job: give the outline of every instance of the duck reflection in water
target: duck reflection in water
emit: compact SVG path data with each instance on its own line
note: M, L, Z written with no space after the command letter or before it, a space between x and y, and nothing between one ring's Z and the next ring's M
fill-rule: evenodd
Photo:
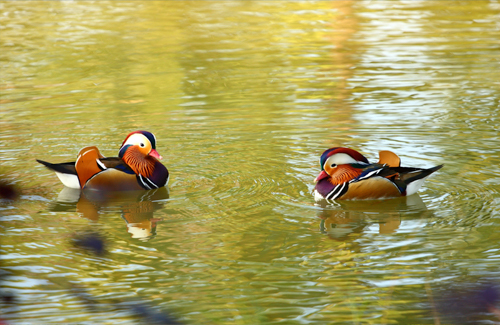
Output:
M365 228L375 224L379 224L379 234L386 234L393 233L401 226L401 216L416 213L421 217L428 211L424 203L418 194L387 200L364 200L342 201L336 201L334 206L326 203L320 204L322 208L317 216L321 219L320 226L320 231L335 240L346 240L350 234L363 232Z
M169 197L168 189L165 187L147 191L133 191L111 192L73 189L66 187L60 192L55 205L50 209L53 211L68 211L74 209L84 217L90 220L97 221L102 213L119 212L127 225L127 231L131 234L132 238L136 238L146 240L153 238L156 234L157 223L163 219L154 218L154 212L162 208Z

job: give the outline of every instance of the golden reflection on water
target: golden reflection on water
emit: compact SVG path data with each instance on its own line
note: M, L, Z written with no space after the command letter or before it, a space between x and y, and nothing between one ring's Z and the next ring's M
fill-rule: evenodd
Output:
M125 222L127 226L127 230L131 235L132 238L148 239L154 236L156 232L157 223L163 219L154 218L154 212L163 208L169 197L168 189L164 187L162 188L148 191L116 192L106 193L95 191L84 191L64 187L59 194L55 203L49 210L58 212L71 210L75 210L78 215L86 219L93 221L99 221L100 214L114 212L118 211Z
M1 286L21 298L15 307L1 307L2 317L15 323L28 314L34 322L135 322L124 300L140 298L158 309L167 310L188 324L355 323L446 323L446 313L435 306L445 288L486 278L498 281L499 153L498 26L499 5L494 1L468 1L453 3L442 1L322 1L316 2L212 1L50 2L1 2L2 77L0 87L0 162L4 177L22 188L17 202L0 202L4 278ZM168 191L146 192L128 197L101 198L78 192L68 196L55 176L34 162L37 157L56 162L71 161L82 146L97 145L107 157L116 155L124 135L137 128L154 132L165 164L172 174ZM389 149L401 156L404 165L425 167L445 163L445 167L428 180L417 196L386 201L344 202L325 207L315 205L310 193L319 167L317 161L324 148L342 145L358 150L374 161L378 150ZM101 258L72 248L71 239L92 229L107 238L108 254ZM82 307L82 300L67 283L78 284L100 307L94 310ZM496 320L491 310L472 316L491 322ZM451 310L467 318L466 312Z
M406 214L418 214L421 218L426 215L426 206L418 194L391 200L343 201L336 203L336 208L325 208L319 212L318 216L321 220L320 227L321 231L326 234L331 238L337 240L345 241L352 232L361 233L368 225L378 224L378 230L379 234L389 234L397 232L401 223L401 219Z

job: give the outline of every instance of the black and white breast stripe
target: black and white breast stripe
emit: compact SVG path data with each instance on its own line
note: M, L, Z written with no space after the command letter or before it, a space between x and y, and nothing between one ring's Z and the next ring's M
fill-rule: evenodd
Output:
M349 183L357 182L371 177L378 174L382 169L383 168L380 168L369 172L361 177L354 179L353 179L348 182L343 183L336 186L335 186L333 190L326 195L325 199L330 200L335 200L345 194L348 190Z
M148 178L146 177L144 177L140 174L137 175L138 180L143 187L149 190L156 188L160 188L157 185Z
M348 183L346 182L347 183L343 183L336 186L335 187L331 192L327 194L325 198L328 200L334 200L336 199L347 192L348 188Z

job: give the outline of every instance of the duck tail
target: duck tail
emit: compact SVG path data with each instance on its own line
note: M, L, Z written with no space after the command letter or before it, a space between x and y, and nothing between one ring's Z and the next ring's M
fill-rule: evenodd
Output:
M78 179L77 172L75 166L75 162L71 162L65 163L54 164L37 159L35 160L49 169L55 172L57 176L63 184L67 187L76 189L80 189L80 184Z
M37 162L43 165L49 169L53 171L65 174L69 174L76 175L75 163L74 162L62 163L55 164L47 162L42 160L36 159Z
M430 175L444 166L443 164L427 169L416 169L407 173L400 178L407 185L406 192L407 196L411 195L417 192L424 182L426 178L430 176Z

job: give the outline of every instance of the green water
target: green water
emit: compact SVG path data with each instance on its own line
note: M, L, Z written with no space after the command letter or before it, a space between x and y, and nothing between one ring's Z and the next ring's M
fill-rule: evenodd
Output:
M0 172L23 191L18 201L0 203L2 288L16 297L15 304L2 304L0 317L11 323L139 324L145 321L131 314L128 304L143 300L155 311L169 312L184 324L432 324L448 322L435 308L441 293L451 286L487 280L500 284L500 104L500 4L496 1L128 1L14 1L0 1L0 106ZM79 148L96 144L105 156L115 156L126 134L139 128L156 133L158 150L171 174L168 193L151 193L104 203L71 201L54 174L35 162L35 158L56 162L74 161ZM404 166L429 167L444 163L445 167L428 179L418 195L396 200L344 203L326 208L316 205L310 193L319 170L318 159L324 149L341 145L358 150L375 161L379 150L391 150L400 155ZM72 237L93 230L106 238L108 254L100 258L73 246ZM477 323L491 324L498 320L489 312L472 315ZM78 292L85 292L98 306L90 309Z

